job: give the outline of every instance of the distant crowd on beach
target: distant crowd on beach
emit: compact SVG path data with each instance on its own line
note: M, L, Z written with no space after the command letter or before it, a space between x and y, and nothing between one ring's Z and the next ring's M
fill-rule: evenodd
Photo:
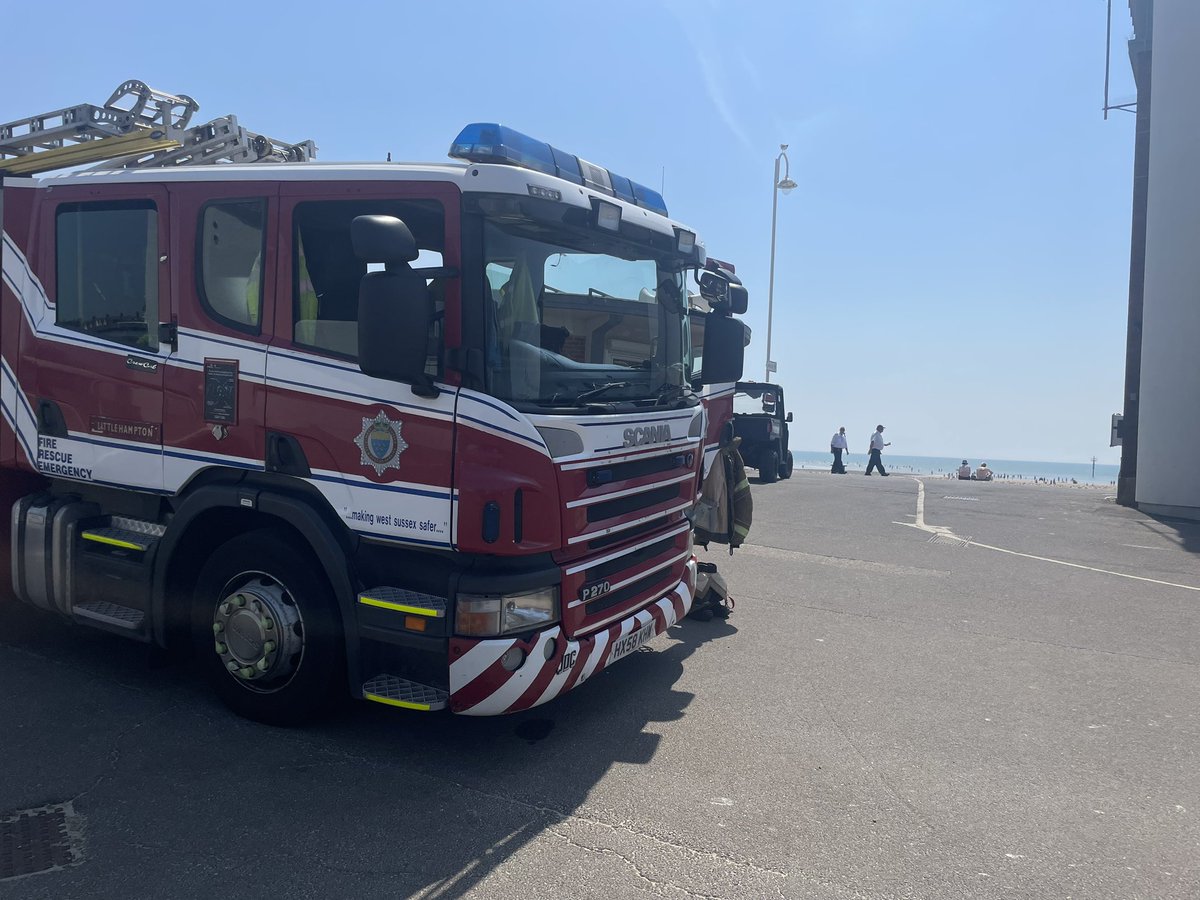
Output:
M966 458L959 467L948 472L940 468L926 471L909 465L892 465L892 470L915 474L940 475L948 479L990 482L1002 481L1051 485L1081 485L1080 481L1073 477L1027 476L1023 474L997 473L983 461L974 469ZM891 444L883 440L884 425L878 425L868 440L868 461L865 474L870 476L875 469L884 477L889 474L884 468L882 460L883 449ZM830 470L831 474L847 474L845 462L850 453L845 427L841 427L831 437L830 452L833 457L833 464ZM1084 481L1085 485L1099 486L1092 482ZM1110 486L1115 485L1115 481L1109 481Z
M948 473L943 476L948 479L971 480L1005 480L1052 485L1081 484L1076 478L1049 478L1041 476L1028 477L1020 474L1013 475L1005 474L993 474L992 478L984 479L979 479L972 477L968 479L962 479L962 476L955 473Z

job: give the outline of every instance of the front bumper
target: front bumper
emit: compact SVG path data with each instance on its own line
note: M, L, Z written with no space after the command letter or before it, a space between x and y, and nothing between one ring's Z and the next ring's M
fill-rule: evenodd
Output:
M581 684L609 665L615 653L622 659L638 646L660 635L687 615L691 607L696 579L696 561L689 560L682 580L667 594L638 612L595 633L576 640L566 639L560 624L525 639L511 638L476 640L456 637L450 640L450 709L455 713L481 716L511 713L541 705ZM500 662L506 651L518 646L524 653L524 661L513 672Z

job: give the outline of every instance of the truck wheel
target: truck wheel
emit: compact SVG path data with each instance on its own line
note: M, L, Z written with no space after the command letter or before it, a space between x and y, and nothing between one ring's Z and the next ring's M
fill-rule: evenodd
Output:
M312 720L331 710L346 689L343 636L332 593L323 574L275 531L264 529L243 534L218 547L197 578L192 608L192 633L198 660L215 691L232 710L245 717L272 725L297 725Z
M788 451L784 462L780 469L780 477L783 479L789 479L793 473L794 463L792 451Z
M777 481L780 467L778 450L771 449L766 452L762 465L759 470L761 480L766 483L773 483Z

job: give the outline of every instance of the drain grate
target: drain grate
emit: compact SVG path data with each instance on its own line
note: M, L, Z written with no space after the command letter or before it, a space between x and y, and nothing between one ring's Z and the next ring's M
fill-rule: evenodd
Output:
M963 538L948 535L936 534L928 540L928 543L956 547L960 549L968 545L971 539L970 536Z
M943 497L944 500L971 502L979 502L979 497L955 496L948 495Z
M0 818L0 881L20 878L30 875L57 870L82 862L79 819L69 803L24 810Z

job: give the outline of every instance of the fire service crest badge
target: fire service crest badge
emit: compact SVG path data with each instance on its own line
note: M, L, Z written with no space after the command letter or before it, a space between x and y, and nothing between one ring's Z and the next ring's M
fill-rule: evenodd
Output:
M399 469L399 456L408 446L401 435L402 422L398 420L390 420L385 411L381 410L375 417L362 419L362 432L354 439L361 452L360 465L373 467L377 475L381 475L389 468Z

